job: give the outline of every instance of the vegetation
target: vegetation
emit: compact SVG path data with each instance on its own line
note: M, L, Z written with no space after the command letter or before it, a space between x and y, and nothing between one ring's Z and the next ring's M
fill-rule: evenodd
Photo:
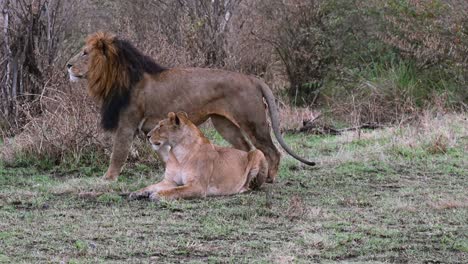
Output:
M0 220L0 263L59 262L75 263L104 262L255 262L293 263L331 261L461 263L468 258L467 153L468 55L468 2L463 0L264 0L143 0L125 1L103 0L0 0ZM87 35L98 30L111 31L126 38L162 65L170 67L213 67L261 76L272 88L279 101L282 128L288 141L301 155L320 162L316 168L303 167L287 156L283 158L278 182L261 191L237 196L200 200L153 203L128 200L125 195L161 178L162 168L144 140L137 140L122 177L115 183L102 182L100 178L108 164L111 136L99 129L99 107L87 96L85 83L69 83L65 68L66 61L81 48ZM375 124L376 130L350 130L336 136L298 133L304 123L327 128L355 128L365 124ZM204 131L218 143L227 144L207 124Z
M8 263L49 262L84 263L95 262L175 262L188 261L193 263L218 262L250 263L255 262L294 263L342 261L406 263L425 262L462 263L468 256L468 202L466 192L468 185L468 164L466 159L468 123L463 115L432 116L428 114L418 122L418 126L405 126L372 131L348 132L340 136L314 136L303 134L288 134L285 139L297 150L301 150L321 162L317 169L303 166L286 156L281 165L279 182L260 191L235 196L194 200L151 203L146 200L129 201L123 194L140 188L159 179L162 171L154 162L150 164L138 163L127 167L118 182L111 183L100 180L102 168L93 163L74 168L46 164L41 168L30 166L0 167L0 260Z

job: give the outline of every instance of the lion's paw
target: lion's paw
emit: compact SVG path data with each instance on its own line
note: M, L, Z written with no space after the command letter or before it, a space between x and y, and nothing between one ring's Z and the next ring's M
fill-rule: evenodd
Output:
M116 181L119 175L120 174L106 172L103 176L102 179L106 181Z

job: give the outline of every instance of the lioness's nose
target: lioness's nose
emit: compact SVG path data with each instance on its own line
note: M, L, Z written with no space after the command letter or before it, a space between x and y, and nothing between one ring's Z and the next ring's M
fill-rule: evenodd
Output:
M72 67L73 65L69 63L65 66L68 68L68 69Z

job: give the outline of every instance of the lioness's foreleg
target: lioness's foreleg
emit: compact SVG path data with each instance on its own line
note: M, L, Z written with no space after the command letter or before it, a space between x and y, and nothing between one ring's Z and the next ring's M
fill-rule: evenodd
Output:
M113 145L109 168L108 169L103 178L106 180L116 180L119 175L126 160L132 143L135 131L134 127L119 127L114 135L113 141Z
M201 185L195 184L187 184L189 185L178 186L174 188L167 189L152 193L149 197L152 200L159 200L160 198L169 199L179 199L194 198L198 198L205 197L206 195L206 191Z
M152 193L158 192L164 190L172 189L178 186L175 182L171 181L165 179L165 180L162 181L156 184L151 185L137 191L130 194L130 198L132 199L149 197Z

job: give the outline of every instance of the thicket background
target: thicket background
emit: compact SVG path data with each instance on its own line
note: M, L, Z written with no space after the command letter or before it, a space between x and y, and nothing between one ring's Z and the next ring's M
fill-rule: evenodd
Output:
M96 104L87 98L85 84L70 84L65 68L66 61L82 47L86 35L99 30L110 31L130 40L143 52L154 58L158 63L168 67L215 67L259 76L265 79L278 97L284 118L282 122L285 129L296 128L305 120L315 118L317 111L343 124L384 123L400 122L428 108L438 111L466 111L468 100L468 2L464 0L275 0L266 1L246 0L141 0L128 1L99 0L0 0L0 87L0 132L5 141L37 154L50 156L60 160L71 151L74 155L106 144L105 136L99 132Z

